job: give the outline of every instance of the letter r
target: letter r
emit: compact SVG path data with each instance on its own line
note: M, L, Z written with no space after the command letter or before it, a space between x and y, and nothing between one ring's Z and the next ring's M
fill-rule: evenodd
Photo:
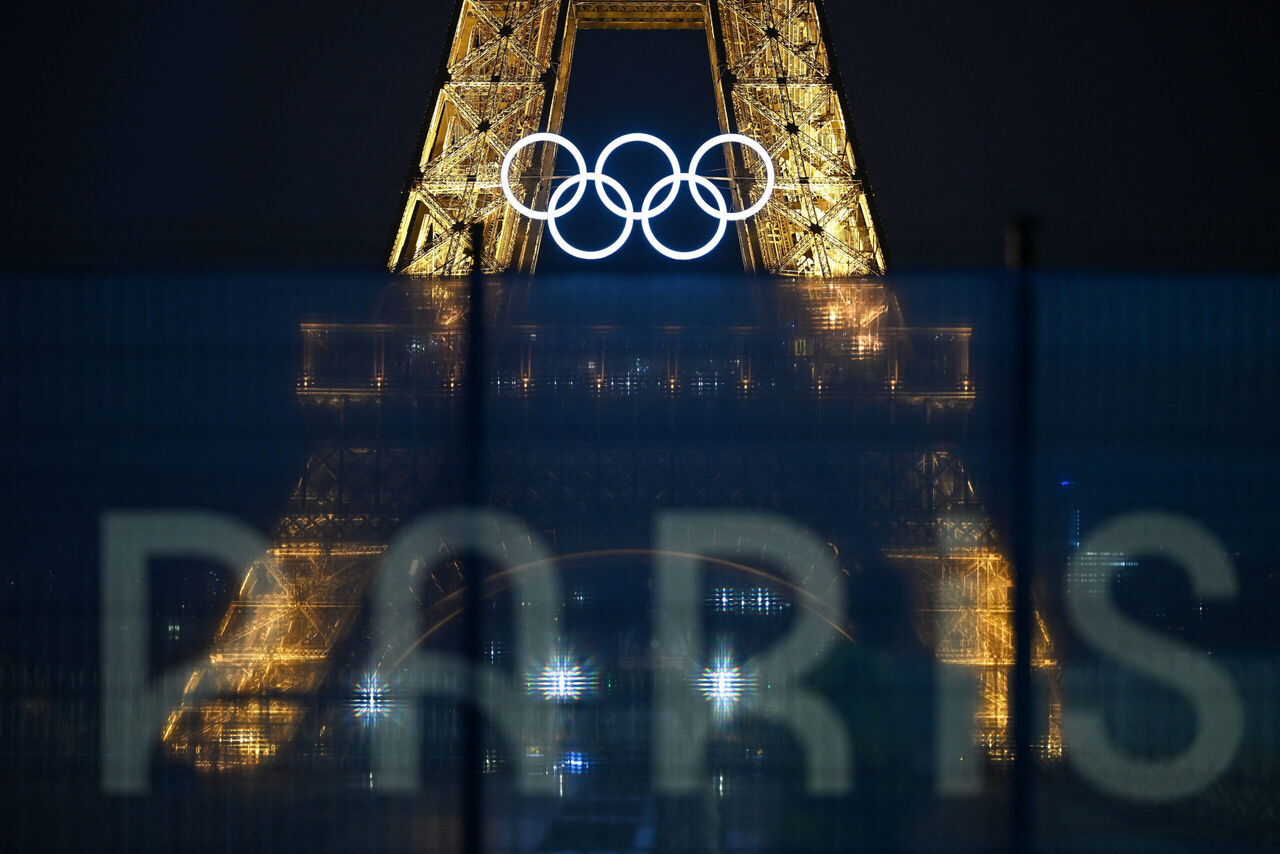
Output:
M696 657L702 653L700 559L719 558L776 568L806 596L816 597L826 608L844 613L844 586L833 554L816 535L777 515L757 512L700 510L662 512L656 522L656 637L660 654L687 646ZM747 662L746 669L756 675L760 693L745 710L786 726L800 743L805 757L807 789L814 794L839 795L852 790L852 747L839 716L824 697L800 684L802 676L820 662L838 640L835 630L813 609L797 607L794 625L778 643ZM708 704L694 692L688 673L659 663L657 669L654 773L657 790L672 794L695 792L704 777L704 757L710 725Z

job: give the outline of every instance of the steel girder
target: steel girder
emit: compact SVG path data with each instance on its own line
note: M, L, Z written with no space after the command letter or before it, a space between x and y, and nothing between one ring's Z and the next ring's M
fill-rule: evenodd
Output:
M421 136L419 156L409 178L388 264L391 271L417 276L460 276L471 270L470 224L484 224L483 270L488 273L533 271L541 234L540 223L527 220L505 202L497 174L506 151L524 135L561 128L575 33L578 28L706 29L721 129L754 137L766 147L776 167L777 187L765 208L738 229L747 272L834 279L883 275L885 264L870 191L860 163L843 87L824 28L819 0L711 0L681 3L640 0L625 2L463 0L458 9L452 41ZM549 145L525 147L512 164L512 181L535 205L544 206L550 194L554 156ZM728 183L736 204L746 207L764 182L764 164L754 153L725 149Z

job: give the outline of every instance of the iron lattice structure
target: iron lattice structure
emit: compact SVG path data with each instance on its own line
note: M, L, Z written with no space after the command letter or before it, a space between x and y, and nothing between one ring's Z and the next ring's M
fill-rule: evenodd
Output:
M496 399L530 400L554 392L611 400L769 397L769 376L849 406L855 429L909 412L958 433L975 396L968 360L969 329L908 329L881 278L885 265L869 189L859 165L841 84L826 42L821 4L812 0L712 0L708 2L587 2L583 0L461 0L390 256L390 268L406 275L397 318L364 324L304 324L299 398L320 435L274 535L275 549L250 569L205 664L191 674L186 699L169 717L163 736L168 751L208 770L254 765L275 754L307 724L306 699L328 684L335 654L358 622L382 553L397 526L417 510L447 503L458 476L437 435L449 425L422 419L461 390L465 366L467 298L459 275L471 271L470 223L484 223L483 271L533 271L541 231L505 204L497 173L508 146L529 133L560 129L575 34L580 27L705 29L723 129L760 139L775 161L779 183L768 206L739 232L745 270L780 275L779 294L793 320L782 365L744 328L708 344L694 332L668 328L652 340L601 332L585 353L580 341L556 349L554 330L529 328L511 336L487 386ZM1014 663L1010 563L977 498L955 443L938 432L908 448L874 429L858 447L816 454L731 446L685 450L609 442L493 445L490 456L492 501L548 530L574 514L612 512L611 518L642 518L661 505L770 507L839 526L852 510L879 546L879 559L913 581L918 634L941 661L973 668L981 687L974 729L992 759L1009 758L1009 677ZM544 207L551 190L553 155L534 145L512 167L533 204ZM729 187L740 205L763 175L750 154L727 153ZM430 594L438 604L458 592L463 581L456 564L445 561L431 574ZM1039 751L1051 759L1061 754L1055 689ZM1051 638L1039 619L1033 664L1043 672L1056 672ZM790 479L826 486L801 498L753 488Z
M415 276L458 276L471 270L470 226L484 223L483 269L490 273L534 271L542 224L525 218L505 202L498 175L506 150L528 134L561 129L576 32L581 28L650 29L701 29L706 31L721 131L745 134L763 143L775 164L778 184L767 206L754 217L739 223L739 242L747 272L790 276L851 277L883 274L886 264L874 222L872 196L861 168L844 94L825 34L822 5L814 0L707 0L703 2L555 0L463 0L456 15L453 40L437 80L437 94L422 131L419 157L410 174L388 264L392 271ZM551 194L555 154L549 144L526 147L512 164L512 181L541 209ZM764 179L764 164L752 153L726 148L727 182L735 204L745 208Z

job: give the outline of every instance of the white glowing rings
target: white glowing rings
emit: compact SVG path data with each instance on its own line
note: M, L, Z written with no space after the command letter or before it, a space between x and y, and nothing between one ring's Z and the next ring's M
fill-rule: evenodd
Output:
M652 246L662 254L675 260L691 260L702 256L714 249L724 235L730 216L722 193L705 177L691 173L668 175L655 184L646 195L641 214L650 214L642 219L642 227L646 237ZM656 238L650 227L651 207L654 196L667 183L673 184L673 189L677 190L681 181L688 179L695 199L703 209L707 210L696 187L699 183L713 192L718 208L718 213L712 213L718 220L718 227L713 237L700 248L688 252L673 250L667 247ZM675 194L671 193L663 203L663 211L670 204Z
M687 170L682 172L674 151L661 139L646 133L629 133L615 139L602 150L592 171L588 171L580 151L564 137L543 131L521 139L504 156L500 176L501 185L508 202L519 212L533 219L548 221L552 238L567 254L587 260L601 259L614 253L629 239L635 222L640 221L645 237L657 252L675 260L692 260L711 252L724 236L728 222L744 220L760 211L771 197L775 184L774 165L764 146L755 140L739 134L721 134L705 142L694 155ZM578 174L570 177L553 192L546 211L537 211L521 203L514 195L509 178L510 165L520 149L539 141L553 142L565 148L578 166ZM765 189L756 203L741 211L729 211L724 195L709 179L696 173L701 159L717 145L737 142L749 148L763 161L766 174ZM650 221L668 209L675 200L683 183L687 183L699 208L719 222L714 236L701 247L688 251L673 250L661 243L653 233ZM599 250L582 250L568 243L560 233L556 220L576 207L583 197L588 182L595 182L597 195L606 208L624 221L621 233L614 242ZM672 171L649 189L638 212L629 195L619 182L603 173L607 159L618 147L635 142L646 143L658 149L668 160ZM669 185L671 189L656 207L654 203L660 191ZM621 207L606 193L604 184L615 192L622 203ZM576 188L572 198L562 204L563 197L572 188ZM704 199L703 190L710 191L714 207Z
M587 260L595 260L606 257L619 249L627 240L631 233L636 215L630 198L621 184L609 176L596 173L580 173L564 182L551 197L549 212L539 217L549 220L550 231L554 240L568 254ZM624 227L618 239L603 249L591 251L581 250L565 241L559 231L557 220L561 214L573 208L581 197L587 181L591 179L606 183L620 194L626 207L625 212L619 211L625 222ZM573 200L563 208L557 207L561 197L575 183L579 185L579 189ZM550 211L554 211L556 215L550 215ZM614 207L610 201L610 209Z
M774 165L765 147L757 141L739 134L721 134L705 142L697 151L691 161L688 172L691 177L695 174L703 156L718 144L733 142L738 142L752 149L760 158L764 164L766 172L766 188L760 199L752 206L740 212L727 214L724 218L730 221L744 220L761 210L767 202L775 185ZM702 199L701 194L691 182L691 190L695 200L703 211L712 216L720 216L708 207Z
M552 218L552 212L539 212L522 204L514 197L509 180L509 169L512 161L521 148L540 141L550 141L561 145L571 154L578 166L580 175L586 173L586 164L579 150L565 138L553 133L541 132L526 137L517 142L506 154L501 167L500 178L504 193L511 204L524 215L533 219L544 220ZM571 209L578 203L586 189L584 182L577 193L564 211L556 211L556 216Z

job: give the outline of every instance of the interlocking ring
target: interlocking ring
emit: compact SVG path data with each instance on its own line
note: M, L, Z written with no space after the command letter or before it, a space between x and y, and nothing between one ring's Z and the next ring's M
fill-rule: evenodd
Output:
M580 174L586 173L586 164L580 152L573 144L563 137L553 133L539 132L526 137L517 142L506 154L501 167L500 180L505 195L512 206L527 217L538 220L546 220L567 212L577 205L586 189L585 181L571 202L561 211L556 210L553 204L547 212L539 212L522 204L514 197L509 180L509 167L517 153L523 148L536 142L543 141L554 142L561 145L571 154L578 166Z
M714 250L724 236L728 222L744 220L763 209L775 187L774 165L765 147L757 141L740 134L721 134L705 142L695 153L687 170L681 171L674 151L658 137L644 133L629 133L614 139L601 152L592 171L587 170L586 163L578 149L564 137L553 133L541 132L525 137L512 146L503 159L500 180L505 197L517 211L533 219L548 221L552 238L561 249L572 256L587 260L596 260L613 254L629 239L634 223L638 220L650 245L661 254L675 260L693 260ZM527 146L540 141L553 142L565 148L578 166L578 174L570 177L553 192L546 211L537 211L521 203L512 192L509 176L510 166L518 152ZM742 211L729 211L724 195L707 177L696 174L701 159L717 145L737 142L749 148L764 162L766 175L765 189L757 202ZM673 204L683 183L688 184L694 199L701 210L719 221L715 234L704 246L688 251L673 250L661 243L653 233L650 222ZM588 182L595 182L597 195L608 210L624 220L622 232L614 242L599 250L580 250L564 239L557 225L557 218L573 210L582 199ZM618 147L635 142L645 143L657 148L671 164L672 172L653 185L646 194L638 212L623 185L603 172L608 158ZM621 207L606 193L604 184L617 193L622 202ZM654 202L660 191L670 184L670 191L655 207ZM564 194L576 187L573 197L562 205ZM710 191L715 208L703 196L703 189Z
M676 260L691 260L703 256L716 247L723 236L730 218L727 214L727 207L722 193L705 177L691 173L666 176L655 184L646 196L642 209L642 228L649 243L663 255ZM708 243L698 249L685 252L670 249L657 240L651 229L650 222L653 215L651 205L654 197L665 184L672 183L677 193L681 181L688 179L694 196L702 207L699 191L695 189L698 184L704 185L713 192L719 211L713 214L718 220L717 231ZM663 202L662 209L671 204L673 193Z
M550 201L550 210L556 211L556 215L547 217L552 237L559 246L570 255L587 260L595 260L606 257L619 249L630 236L635 218L631 200L622 185L610 176L593 172L580 174L570 178L555 191ZM598 189L602 181L618 191L627 209L622 214L625 223L620 237L604 249L592 251L580 250L564 240L559 231L557 220L560 214L572 209L580 198L588 180L596 180ZM579 184L579 191L574 200L563 209L556 208L559 200L566 190L575 183Z

